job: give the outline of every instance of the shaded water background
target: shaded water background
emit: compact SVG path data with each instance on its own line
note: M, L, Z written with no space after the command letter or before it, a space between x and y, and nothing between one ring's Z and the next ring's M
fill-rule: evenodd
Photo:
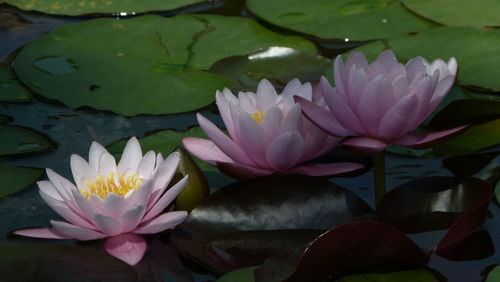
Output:
M197 124L194 112L159 116L151 116L143 115L129 118L109 112L98 111L87 108L75 110L66 107L60 103L35 95L31 103L0 103L0 114L9 116L13 119L10 124L31 128L49 137L57 148L47 152L1 159L1 164L8 164L42 168L49 167L68 178L72 178L69 166L69 158L72 153L86 156L91 142L95 140L104 145L108 145L115 141L132 136L142 137L151 132L163 129L185 130ZM67 17L49 16L38 13L22 12L7 5L0 5L0 57L7 65L12 58L11 54L28 42L42 34L60 26L88 19L84 17L71 18ZM46 226L49 219L59 217L40 199L35 183L23 191L0 200L1 241L21 241L8 233L14 229L30 226ZM441 159L423 159L391 154L387 160L388 170L388 187L394 187L415 178L426 176L453 175L443 167ZM497 251L493 256L478 261L458 262L451 262L435 256L431 260L430 267L436 269L453 281L481 281L481 273L487 266L500 263L500 255ZM156 13L165 16L187 12L212 13L252 17L244 6L244 1L217 1L212 3L194 6L174 12ZM371 188L372 176L371 172L354 178L335 178L334 182L356 193L371 204L373 197ZM316 43L322 55L331 58L349 48L354 47L357 43L337 41L319 41L314 38L308 38ZM497 250L500 246L500 208L495 204L490 204L491 218L487 220L486 227ZM428 247L435 246L445 231L438 231L411 236ZM216 173L208 175L210 186L215 189L235 180ZM203 114L221 126L220 117L214 113L215 109L213 105L202 110ZM214 279L213 275L194 275L200 281ZM261 22L265 26L275 31L286 34L291 33ZM60 242L42 241L48 244ZM7 20L12 20L12 24L7 24ZM165 280L170 281L171 277L167 276Z

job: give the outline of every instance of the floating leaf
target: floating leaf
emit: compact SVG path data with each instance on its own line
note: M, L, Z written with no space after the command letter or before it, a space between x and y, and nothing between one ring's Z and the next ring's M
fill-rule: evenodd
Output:
M360 221L337 227L324 233L312 242L298 260L289 258L287 262L279 262L279 260L269 260L260 268L256 270L255 274L258 281L266 282L283 281L312 281L319 279L339 277L346 274L356 272L391 270L416 266L425 267L428 259L426 254L398 229L392 226L372 221Z
M26 102L31 100L31 92L24 88L17 80L12 72L5 66L0 64L0 101L13 102Z
M473 25L480 26L500 26L500 19L497 12L500 10L500 3L496 0L483 0L479 1L457 0L402 0L405 6L417 14L436 22L450 26L469 26Z
M174 130L162 130L151 134L143 138L138 139L144 152L151 150L161 154L165 157L172 153L177 147L182 146L181 140L186 137L195 137L206 138L206 136L200 127L193 127L186 131L182 132ZM108 146L107 148L109 152L119 159L126 145L128 138L114 143ZM198 166L204 171L216 171L215 167L196 158Z
M195 110L214 102L215 90L232 86L227 78L205 71L215 62L223 58L247 53L255 49L278 45L291 47L310 52L317 51L312 43L299 37L279 35L264 28L251 19L210 15L180 15L173 17L145 16L119 20L107 18L96 19L65 26L46 34L31 42L19 52L14 63L14 68L20 79L35 92L49 98L58 100L72 108L87 106L103 110L109 110L128 116L140 114L167 114Z
M203 203L192 211L187 220L172 233L173 244L185 254L209 267L216 272L225 272L243 267L261 264L268 256L289 253L309 242L322 232L334 226L365 218L370 215L371 210L367 204L352 193L322 178L293 175L272 175L232 184L216 191Z
M496 145L500 143L500 118L483 124L471 126L458 136L451 139L434 147L436 154L443 156L456 156L474 152L474 151Z
M122 0L118 1L106 0L46 0L42 1L30 0L4 0L4 2L17 7L22 10L35 11L51 14L74 16L88 14L118 14L123 15L141 13L152 11L164 11L176 9L196 3L208 2L208 0L183 0L169 1L147 0Z
M415 34L388 39L383 42L375 42L355 49L355 51L363 51L368 58L373 60L383 49L392 49L401 61L405 62L414 57L421 56L429 60L434 60L439 58L447 60L451 57L456 57L459 66L458 81L461 85L470 86L490 91L500 91L500 85L498 65L500 65L500 59L497 46L500 45L500 29L484 29L477 27L441 27L422 31Z
M331 65L331 61L324 57L306 52L285 47L272 47L261 49L244 56L236 56L223 59L217 62L211 66L210 71L221 75L230 78L233 83L233 89L237 91L255 91L260 80L265 78L273 82L277 86L283 87L292 79L297 78L303 82L316 82L323 75L326 68Z
M408 182L395 188L385 195L377 211L380 221L393 225L397 227L406 233L415 233L445 229L449 227L461 216L485 201L489 201L491 194L491 190L488 183L479 179L471 178L464 180L460 178L446 177L427 177ZM484 213L479 220L484 220L486 215Z
M175 210L185 210L190 211L203 202L208 196L209 192L208 183L203 173L187 151L179 146L176 150L181 156L177 172L182 176L177 178L188 176L189 177L185 186L179 195L175 198Z
M27 187L39 178L43 172L43 170L23 167L9 166L5 166L1 165L0 168L0 183L3 183L0 187L0 198L4 197L22 190Z
M247 0L247 6L251 12L269 22L279 26L325 39L368 40L386 38L417 31L434 26L431 22L414 15L403 7L398 1L384 0L369 1L359 0L317 1L285 0L268 1L264 0Z
M40 151L47 150L51 148L49 141L40 135L35 132L31 130L16 126L12 126L0 125L0 140L3 140L0 144L0 156L11 155Z
M227 273L219 278L218 280L217 278L217 282L236 282L234 281L243 282L255 282L254 271L257 267L246 267L248 268L244 268L240 269Z
M496 266L489 272L486 278L486 282L495 282L500 281L500 266Z
M474 175L478 173L498 158L499 156L498 152L488 152L490 153L474 154L464 155L447 158L442 161L445 168L451 171L455 176L460 177L469 177ZM494 165L499 165L497 164L491 164Z
M0 243L0 277L8 277L10 281L108 281L136 281L136 276L133 270L125 263L103 252L91 249L74 246L9 243Z
M385 273L368 273L345 276L336 281L338 282L399 282L403 281L408 282L420 282L424 281L429 282L439 282L439 279L430 271L426 269L422 269L418 270L413 270L397 272Z

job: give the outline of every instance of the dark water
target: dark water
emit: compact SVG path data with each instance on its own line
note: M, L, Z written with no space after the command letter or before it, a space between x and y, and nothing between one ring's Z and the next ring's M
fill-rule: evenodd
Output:
M48 152L2 159L1 164L17 165L42 168L49 167L66 177L71 178L69 159L71 154L87 155L90 143L94 140L107 145L117 140L134 136L141 137L149 132L165 129L185 130L196 123L195 112L161 116L139 116L128 118L112 113L86 109L72 110L55 101L51 101L35 95L32 102L23 104L7 103L0 104L0 114L14 118L10 124L31 128L47 136L57 144L57 149ZM49 16L38 13L27 13L5 5L0 5L0 58L8 65L13 53L25 44L42 34L63 25L87 19ZM0 240L7 242L27 242L9 234L12 230L30 226L47 226L49 219L58 217L38 196L36 185L32 185L23 191L0 200ZM453 175L443 167L442 159L422 159L393 154L387 159L388 171L388 187L395 187L419 176ZM432 257L430 267L439 271L451 281L481 281L481 274L489 265L500 264L500 255L497 251L493 256L481 260L461 262L451 262L437 256ZM245 8L242 1L217 2L191 7L180 12L216 13L226 15L252 16ZM373 197L371 188L373 176L371 172L354 178L337 178L333 181L351 190L371 204ZM490 204L491 217L487 220L485 228L490 234L496 250L500 247L500 208L494 203ZM351 42L323 41L315 41L324 56L331 57L357 45ZM437 231L412 236L413 239L430 248L435 246L445 231ZM187 262L187 267L192 269L193 278L198 281L215 280L214 276L207 274ZM209 175L209 181L212 188L220 187L234 180L220 175ZM201 113L220 124L220 118L213 113L213 107L209 107ZM165 281L181 280L170 271L164 277ZM283 33L288 32L266 25L271 29ZM61 243L56 242L36 240L48 244ZM170 16L176 13L168 12L160 15ZM151 279L145 276L144 280Z

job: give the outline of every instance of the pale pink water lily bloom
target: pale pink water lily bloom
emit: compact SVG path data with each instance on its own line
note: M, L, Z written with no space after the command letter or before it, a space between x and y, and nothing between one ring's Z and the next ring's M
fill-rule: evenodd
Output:
M341 143L355 148L366 153L375 153L383 150L389 144L393 144L420 149L430 147L436 142L463 129L463 126L437 132L422 134L412 133L436 108L443 99L454 83L457 71L457 61L452 57L448 63L441 60L436 60L431 63L420 57L413 58L405 65L399 63L392 51L388 50L381 53L373 64L369 64L362 53L356 52L350 55L345 64L339 55L334 62L334 79L336 87L332 87L326 78L322 77L316 89L324 98L328 107L324 108L306 99L296 97L296 101L300 103L307 118L319 127L334 136L348 137Z
M66 221L50 220L52 228L19 229L15 234L31 237L55 239L73 239L85 241L106 238L104 245L107 252L131 265L135 264L141 260L147 248L147 243L141 235L157 233L174 227L184 221L187 216L187 211L175 211L163 213L163 211L183 189L187 180L187 176L168 189L166 189L176 171L180 158L178 153L173 153L165 159L151 150L143 156L139 141L134 137L129 140L123 153L120 161L117 165L114 158L103 146L95 142L90 147L88 162L78 155L72 155L70 163L72 172L76 185L50 169L46 170L49 181L38 181L39 192L43 200Z
M198 122L210 140L192 137L184 138L183 143L187 150L199 158L216 166L225 173L240 179L244 179L277 173L291 173L317 176L337 174L361 168L362 165L355 163L337 163L303 164L303 162L319 157L336 145L339 139L335 137L330 136L305 119L301 112L301 106L293 101L293 96L299 96L308 101L313 101L311 83L302 84L299 80L295 79L287 84L282 93L278 93L269 81L263 80L259 83L256 93L250 92L240 92L237 98L230 90L217 91L216 100L221 116L229 134L229 137L210 121L201 115L197 115Z

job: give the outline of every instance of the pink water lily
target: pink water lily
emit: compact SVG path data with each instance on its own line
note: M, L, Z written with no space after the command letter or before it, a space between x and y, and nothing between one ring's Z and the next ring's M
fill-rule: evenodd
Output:
M454 83L457 70L457 61L452 57L448 63L438 59L429 64L424 58L419 57L413 58L405 65L400 64L392 51L388 50L380 54L374 63L369 64L363 54L359 52L352 53L344 64L340 55L336 59L334 65L334 79L336 87L332 87L325 77L321 78L317 89L324 98L328 107L324 108L300 97L296 97L296 101L302 105L304 113L312 122L330 134L339 137L348 137L341 143L367 153L374 153L382 151L389 144L393 144L420 149L430 147L436 142L465 128L458 127L438 132L422 134L412 133L436 108L443 99Z
M277 173L291 173L317 176L337 174L361 168L360 164L352 163L302 164L306 161L322 155L336 145L338 138L330 136L306 120L301 113L301 107L293 101L293 96L299 96L308 101L313 101L311 84L307 83L303 84L298 80L294 80L288 83L280 95L276 91L269 81L263 79L259 84L256 93L250 92L240 92L237 98L228 88L216 93L216 102L229 135L225 134L210 121L201 115L197 115L198 123L211 140L192 137L183 139L184 146L193 154L203 160L217 166L222 171L236 178L244 179Z
M71 155L71 169L76 185L50 169L46 170L49 180L38 182L39 192L43 200L66 221L50 220L52 228L19 229L15 234L31 237L57 239L75 239L85 241L106 238L104 246L107 252L131 265L135 264L141 260L148 246L141 234L152 234L173 228L186 219L187 211L162 212L183 189L187 180L187 176L166 190L177 168L180 158L178 153L173 153L165 159L159 154L149 151L143 156L139 141L134 137L129 140L123 153L120 161L117 165L114 158L103 146L95 142L90 147L88 162L78 155Z

